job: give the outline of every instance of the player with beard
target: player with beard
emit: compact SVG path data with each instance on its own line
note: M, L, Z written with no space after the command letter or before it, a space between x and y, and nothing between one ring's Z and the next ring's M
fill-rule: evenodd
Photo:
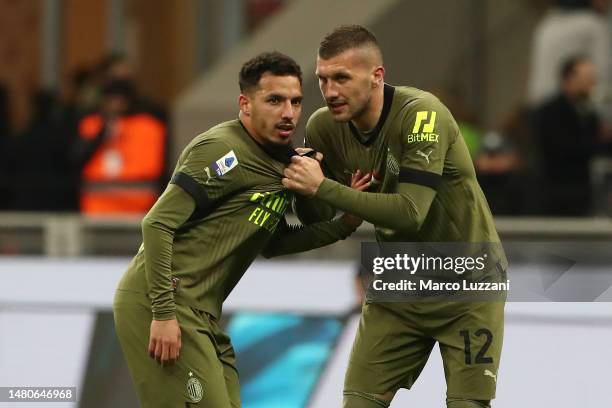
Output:
M223 302L259 253L272 256L307 250L332 243L351 234L362 220L347 215L304 228L288 226L283 215L292 195L281 183L284 168L296 152L289 144L302 110L301 69L287 56L276 52L261 54L243 65L240 74L239 118L218 125L193 139L180 156L171 180L165 191L142 222L143 243L117 288L114 304L116 330L142 407L205 407L226 408L240 406L239 384L234 351L228 337L218 326ZM363 188L368 181L355 179L354 188Z

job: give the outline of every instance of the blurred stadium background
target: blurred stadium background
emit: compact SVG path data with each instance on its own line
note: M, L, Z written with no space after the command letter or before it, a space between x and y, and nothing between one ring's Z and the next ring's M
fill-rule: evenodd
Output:
M113 329L111 305L115 285L140 243L140 219L147 204L146 194L157 195L179 153L192 137L218 122L237 116L237 73L242 63L260 51L276 49L296 58L305 72L303 124L322 101L313 72L318 41L337 24L365 24L377 34L385 55L388 83L429 89L446 103L460 123L502 238L507 243L553 242L560 246L576 243L593 246L587 272L604 282L611 276L609 246L612 241L611 81L611 18L606 1L558 0L362 0L0 0L0 282L0 386L77 386L79 403L54 406L133 407L138 405ZM365 224L353 237L334 246L291 257L255 262L227 302L224 321L237 350L244 408L324 408L340 406L343 375L358 318L359 289L355 279L361 241L373 241L372 227ZM612 407L609 385L609 367L612 362L612 307L612 291L604 283L594 302L509 302L496 407ZM127 104L119 116L144 115L162 131L134 135L150 142L120 160L109 151L97 168L91 161L102 146L93 118L115 114L117 96ZM445 386L441 361L436 351L412 392L400 392L392 406L443 407ZM587 78L578 102L558 78L565 61L580 55L594 64L597 78ZM90 193L111 192L118 184L143 194L143 201L126 208L92 204ZM560 114L554 102L569 100L570 114ZM537 87L552 76L553 89L543 92ZM130 159L135 170L128 174L122 170Z

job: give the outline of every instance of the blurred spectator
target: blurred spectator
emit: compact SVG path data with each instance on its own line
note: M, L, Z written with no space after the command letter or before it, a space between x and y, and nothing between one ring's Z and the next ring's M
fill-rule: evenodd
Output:
M164 108L140 92L136 84L136 76L132 62L123 53L111 53L103 58L99 63L97 67L98 79L103 84L115 81L126 81L132 84L133 90L132 102L134 111L147 113L156 118L164 124L166 130L166 134L164 150L165 151L164 164L170 164L169 158L171 138L169 134L170 128L168 114ZM162 177L160 180L160 185L166 185L172 170L165 167L162 171Z
M596 85L595 65L588 57L574 57L565 62L561 70L561 91L546 102L534 113L534 130L539 144L542 182L541 194L543 195L544 214L554 216L583 216L591 213L589 163L594 154L602 152L600 119L590 100L591 95Z
M478 179L492 211L493 215L518 215L524 212L523 194L524 180L520 177L521 162L518 157L515 145L504 128L503 132L489 131L482 139L480 152L475 161L475 167L478 175Z
M558 73L564 61L575 55L584 55L593 61L599 78L599 83L593 94L596 105L601 112L603 112L610 96L611 56L611 31L606 16L609 6L609 0L557 0L557 5L548 12L535 30L532 47L530 75L528 85L528 101L531 108L536 108L558 91Z
M81 67L74 72L71 79L71 87L66 105L66 113L73 117L81 117L95 110L98 104L100 96L100 80L96 75L95 71L86 67Z
M101 108L99 112L85 117L79 124L79 139L72 152L72 160L78 166L83 165L80 203L81 211L87 214L142 213L147 211L157 198L159 190L158 183L164 167L166 129L163 123L148 113L139 111L135 102L136 93L131 82L123 80L114 80L106 84L102 90Z
M72 209L70 201L71 180L66 176L69 171L66 160L66 152L69 148L70 140L64 137L61 127L61 107L55 92L42 90L35 93L32 99L33 109L33 116L25 131L16 138L14 154L15 158L14 209L21 211L61 211Z
M168 121L168 116L166 111L147 97L137 92L134 70L132 64L125 55L118 53L112 53L103 58L98 67L100 78L103 84L115 81L126 81L131 83L134 87L133 103L136 110L148 113L166 124Z

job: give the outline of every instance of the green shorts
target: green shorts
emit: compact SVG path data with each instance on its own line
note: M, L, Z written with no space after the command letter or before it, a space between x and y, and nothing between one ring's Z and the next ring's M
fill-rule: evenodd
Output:
M235 366L235 354L228 336L221 331L216 321L207 313L181 305L177 305L177 319L180 325L182 346L178 361L172 366L162 366L148 355L149 334L152 317L149 300L144 294L122 290L117 290L114 301L114 315L116 331L134 383L142 408L157 407L171 408L200 407L231 408L240 407L240 398L238 376Z
M361 319L353 347L345 379L344 393L385 394L403 388L410 389L423 369L434 345L438 341L442 357L447 386L447 397L480 400L489 400L495 397L496 383L503 338L505 302L460 302L430 303L426 302L400 303L376 303L364 304Z

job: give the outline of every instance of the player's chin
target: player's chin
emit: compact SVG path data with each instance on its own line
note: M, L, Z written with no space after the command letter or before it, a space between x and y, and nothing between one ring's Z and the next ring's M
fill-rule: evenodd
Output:
M330 109L331 116L332 114L332 119L337 122L348 122L351 120L351 116L349 111L348 110L344 110L335 112L331 110Z
M293 131L289 132L277 132L274 136L269 139L272 144L281 146L285 146L290 144L292 140L292 137L294 133Z

